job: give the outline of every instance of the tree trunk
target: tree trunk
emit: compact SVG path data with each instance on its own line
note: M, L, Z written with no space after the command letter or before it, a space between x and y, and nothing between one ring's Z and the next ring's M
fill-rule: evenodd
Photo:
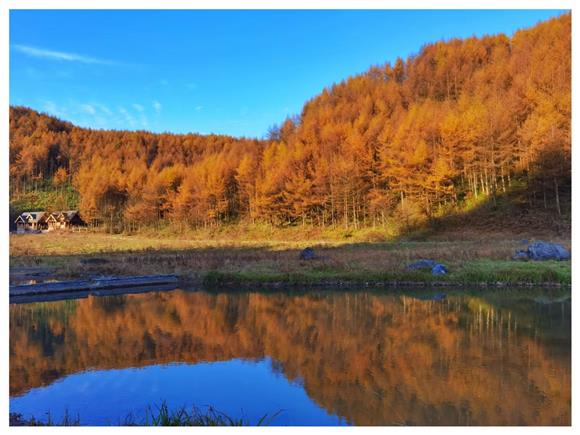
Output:
M558 214L559 215L561 215L561 210L559 196L559 188L558 183L556 178L554 178L553 181L554 181L554 185L555 193L556 203Z

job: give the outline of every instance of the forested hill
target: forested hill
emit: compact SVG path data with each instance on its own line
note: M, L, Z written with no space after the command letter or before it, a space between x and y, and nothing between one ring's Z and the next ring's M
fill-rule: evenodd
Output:
M444 41L426 45L416 56L375 67L328 88L305 104L301 114L271 131L268 140L235 138L224 136L180 135L122 131L97 131L77 127L19 106L10 108L10 166L11 194L13 198L38 186L72 185L79 195L79 206L85 217L99 221L153 223L161 220L197 225L244 220L267 220L277 224L300 223L356 227L406 221L421 222L502 197L515 189L524 192L525 205L550 210L555 216L569 212L571 178L571 14L567 14L515 33L512 38L502 35Z

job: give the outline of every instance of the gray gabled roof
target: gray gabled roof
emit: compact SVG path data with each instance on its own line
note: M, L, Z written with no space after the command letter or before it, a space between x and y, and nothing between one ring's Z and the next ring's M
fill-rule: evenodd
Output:
M31 222L36 223L40 221L45 217L46 213L47 212L41 211L33 211L31 212L25 212L20 215L16 220L21 219L26 222Z
M55 217L60 220L67 222L71 220L78 214L78 210L71 210L67 211L55 212L56 216Z

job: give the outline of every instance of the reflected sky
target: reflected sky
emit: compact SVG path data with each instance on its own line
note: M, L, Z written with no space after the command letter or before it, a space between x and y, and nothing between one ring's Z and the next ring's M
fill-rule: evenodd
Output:
M79 416L85 425L124 424L125 417L132 416L137 423L146 419L145 411L150 407L154 412L160 404L161 396L170 409L198 407L202 411L211 407L230 416L241 416L251 424L257 424L265 415L270 425L336 425L345 424L344 420L329 414L309 398L300 384L288 381L284 376L273 371L271 360L247 361L235 359L230 361L211 363L156 365L140 368L89 371L68 376L46 387L36 388L11 401L11 411L29 415L38 415L41 409L50 410L52 420L61 421L66 410L72 418Z

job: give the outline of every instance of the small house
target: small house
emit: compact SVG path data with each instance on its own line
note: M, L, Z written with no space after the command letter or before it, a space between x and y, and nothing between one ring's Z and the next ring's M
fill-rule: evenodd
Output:
M55 230L60 229L60 224L61 226L59 219L60 212L53 212L51 213L50 213L47 219L48 231L52 231Z
M66 211L54 212L49 215L47 219L48 229L50 230L73 229L71 228L85 226L85 223L79 215L78 211L74 210Z
M48 227L47 220L47 213L42 211L36 211L32 212L25 212L18 216L15 221L17 228L17 233L23 233L29 231L37 231L45 229Z

